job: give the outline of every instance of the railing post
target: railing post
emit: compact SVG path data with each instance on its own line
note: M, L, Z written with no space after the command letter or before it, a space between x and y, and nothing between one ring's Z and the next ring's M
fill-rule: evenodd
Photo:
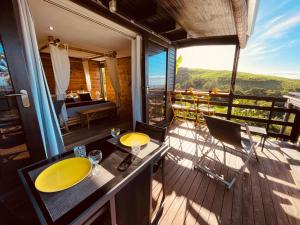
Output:
M230 120L231 118L232 111L232 107L234 96L233 92L232 94L231 92L229 95L228 105L227 114L227 120Z
M299 109L295 115L294 123L291 131L290 137L290 141L292 142L296 142L300 134L300 112Z
M240 48L239 44L236 44L235 54L234 58L232 74L230 88L229 100L228 105L227 115L227 119L230 120L231 118L232 109L232 105L234 97L235 84L236 80L238 65L239 60Z
M270 110L270 111L267 124L266 131L268 135L269 132L269 128L271 123L273 111L274 111L275 102L273 99L271 107L273 108Z

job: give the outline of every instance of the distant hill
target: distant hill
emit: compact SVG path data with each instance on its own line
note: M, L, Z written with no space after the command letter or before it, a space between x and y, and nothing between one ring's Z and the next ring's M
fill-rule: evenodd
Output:
M290 91L300 92L300 80L284 78L283 77L264 75L247 73L239 72L237 75L236 85L235 87L236 93L241 94L251 95L268 96L281 96L285 94ZM225 91L229 91L230 84L231 78L231 71L225 71L202 69L192 69L182 67L178 69L178 73L176 79L176 89L187 89L191 87L198 90L209 90L215 88L217 88Z

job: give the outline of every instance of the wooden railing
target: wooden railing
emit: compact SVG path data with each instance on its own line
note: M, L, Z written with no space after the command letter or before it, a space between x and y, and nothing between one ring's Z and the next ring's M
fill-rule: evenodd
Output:
M221 106L227 108L226 113L216 111L214 115L218 116L254 124L259 124L259 126L264 126L267 130L268 136L272 137L281 138L287 140L296 141L300 131L299 129L300 125L300 114L298 110L294 109L290 109L285 106L287 99L282 97L269 97L253 96L235 95L231 95L228 93L212 93L204 92L174 91L172 94L172 102L177 101L184 102L195 103L195 99L197 99L197 104L207 104L207 100L201 100L201 98L196 98L191 97L196 95L197 97L206 96L210 95L210 101L209 103L211 107L216 106ZM264 113L265 117L256 117L240 115L236 114L236 109L260 111ZM276 132L272 131L272 125L277 125L281 127L280 132ZM252 100L255 104L236 103L241 100ZM282 120L278 120L274 118L274 115L278 114L278 113L282 115ZM285 127L291 127L289 134L284 134ZM264 102L264 105L256 104L259 102ZM290 118L294 118L293 121L289 121Z

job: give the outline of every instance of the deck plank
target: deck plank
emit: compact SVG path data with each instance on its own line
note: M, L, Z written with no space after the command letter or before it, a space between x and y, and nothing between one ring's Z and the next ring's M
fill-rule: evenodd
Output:
M263 225L300 224L300 152L289 146L280 148L273 140L268 140L263 153L259 147L258 151L259 163L252 159L247 168L239 177L234 185L230 190L226 190L223 184L212 179L201 172L193 169L193 162L197 160L201 157L201 152L198 156L195 150L197 145L200 150L204 142L204 133L183 123L172 126L171 131L170 145L173 149L170 152L166 160L166 172L165 174L167 195L164 204L164 210L158 223L161 225L193 225L197 224L212 225L219 224L230 225L236 224ZM214 168L226 177L231 178L242 163L241 157L231 153L227 153L226 165L210 160L205 160L205 166ZM153 197L159 197L161 186L161 181L159 177L153 182ZM217 154L221 161L223 156L221 150L216 150ZM195 138L195 132L199 133L198 141Z
M221 219L220 224L225 225L230 225L231 223L231 219L233 200L233 188L229 189L231 190L226 190L225 194L224 192L223 204L221 214ZM228 169L227 180L229 180L233 177L234 173L233 167L232 167L234 164L234 156L231 154L229 154L228 165L229 168Z
M266 225L265 216L262 197L263 198L259 184L259 176L257 170L257 163L255 164L250 164L249 168L251 176L251 181L252 195L253 207L254 221L255 225Z

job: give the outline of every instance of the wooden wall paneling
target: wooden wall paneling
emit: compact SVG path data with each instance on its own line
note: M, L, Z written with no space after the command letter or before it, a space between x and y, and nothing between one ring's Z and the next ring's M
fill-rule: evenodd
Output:
M89 68L91 83L91 90L90 92L93 99L96 99L97 95L97 91L101 94L101 89L100 72L100 67L99 62L90 60L89 63Z
M146 168L121 190L118 193L115 198L116 199L117 225L146 225L150 224L150 213L151 195L148 194L151 193L152 171L152 167L151 165Z

